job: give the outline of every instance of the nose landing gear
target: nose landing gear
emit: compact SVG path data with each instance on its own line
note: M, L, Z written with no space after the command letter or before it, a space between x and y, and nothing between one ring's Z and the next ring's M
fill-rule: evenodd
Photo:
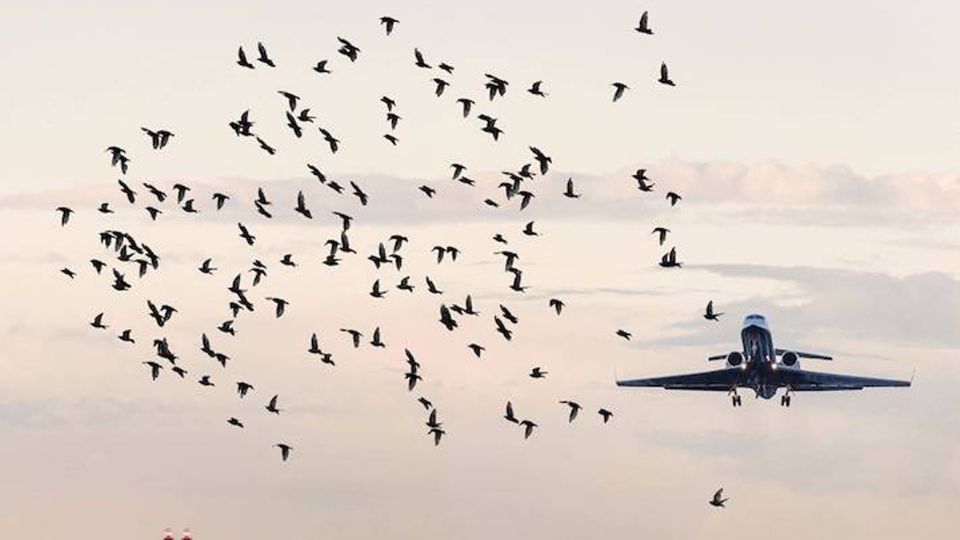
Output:
M742 402L741 398L738 394L735 387L730 391L730 393L733 407L738 407L742 406Z

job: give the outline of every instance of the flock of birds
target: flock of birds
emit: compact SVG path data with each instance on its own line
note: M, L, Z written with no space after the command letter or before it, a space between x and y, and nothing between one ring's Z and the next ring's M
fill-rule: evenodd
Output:
M133 286L123 265L133 265L138 278L160 269L162 259L153 248L127 231L110 229L99 232L100 242L113 253L114 262L95 258L89 261L97 275L109 268L114 291L129 291ZM202 212L191 186L178 182L171 186L172 193L143 181L144 195L125 181L132 159L119 145L107 148L111 164L123 177L117 180L120 192L131 206L140 203L152 222L171 210L169 200L183 213ZM554 159L537 146L529 146L531 160L503 173L503 199L485 199L482 204L499 208L515 203L521 213L536 197L534 178L547 176ZM268 265L254 258L248 272L253 277L246 280L243 272L235 275L226 290L231 295L227 304L230 316L215 330L234 337L234 323L242 314L254 311L253 291L268 274ZM321 264L337 267L345 257L358 255L349 238L356 221L350 214L339 210L331 213L340 225L339 234L325 242L328 251ZM409 239L397 233L380 242L367 258L380 273L392 268L401 273ZM284 105L282 114L295 139L307 135L307 124L316 124L316 119L299 95L279 89ZM154 381L166 368L184 380L189 372L164 336L152 340L157 359L143 362ZM503 257L509 291L525 293L520 254L510 248L508 239L498 231L491 239L502 247L494 254ZM468 293L462 304L443 301L438 307L440 325L450 332L457 330L460 318L481 316ZM320 170L315 164L306 163L307 172L339 196L352 195L362 207L372 203L371 196L357 183L349 180L349 189ZM258 136L250 109L228 124L237 137L251 140L271 156L277 153L277 147ZM510 342L520 320L507 305L500 303L492 315L493 326L503 339ZM435 406L426 396L416 398L426 412L427 434L437 446L446 433ZM236 63L244 69L277 68L264 43L257 43L257 56L252 61L241 45ZM449 93L455 68L446 62L436 62L433 92L439 99ZM147 313L160 330L179 312L174 306L147 300ZM398 102L384 95L385 119L389 130L382 138L397 146ZM413 392L424 375L414 353L404 348L407 370L404 374L407 390ZM520 427L524 439L529 438L539 426L534 420L517 416L512 402L506 402L503 419ZM504 98L511 83L501 77L487 73L483 91L489 101ZM200 335L200 351L226 369L231 356L215 348L206 331ZM312 333L304 350L327 365L336 366L333 354L323 349L317 334ZM175 135L168 130L143 127L153 151L162 151ZM252 206L263 219L272 219L275 204L260 187ZM431 248L438 265L455 262L461 250L453 245L438 245ZM495 117L477 113L481 131L500 142L503 131ZM351 63L359 60L362 49L349 40L338 36L338 52ZM462 163L450 163L452 181L470 188L476 184ZM326 127L316 125L316 130L332 155L338 151L342 142ZM640 193L652 192L656 183L640 168L632 176ZM315 219L303 189L299 191L294 209L305 220ZM278 296L265 297L277 319L283 317L291 301ZM371 285L369 296L383 300L391 288L382 274ZM238 222L238 236L247 247L257 245L254 228ZM202 210L218 212L234 199L227 193L215 192L210 196L214 207ZM567 422L574 422L584 406L565 398L558 403L567 409ZM659 267L681 268L675 246L661 256ZM355 349L366 340L362 331L351 328L339 328ZM455 100L465 119L479 106L473 98L459 97ZM413 64L416 69L435 70L421 49L413 49ZM196 271L209 276L219 271L211 257L201 261ZM256 390L249 381L234 381L239 400ZM280 396L273 394L263 407L269 414L280 415ZM407 274L393 287L408 294L418 287ZM529 95L547 99L543 81L534 81L526 91ZM581 198L572 178L568 178L561 195L570 199ZM284 462L289 459L294 447L283 440L274 444ZM428 295L445 295L429 275L422 276ZM330 76L331 61L323 58L311 69L319 75ZM89 324L100 331L109 329L104 313L97 313ZM386 348L379 326L369 336L371 347ZM614 81L612 101L621 101L629 85ZM660 225L651 231L663 247L671 230ZM653 35L645 12L634 31L644 35ZM379 19L389 37L400 22L389 16ZM67 226L74 211L65 205L58 208L61 226ZM566 304L560 298L550 298L547 305L560 317ZM675 87L664 61L657 82ZM439 197L437 188L425 184L416 188L427 198ZM130 344L137 343L130 329L121 329L117 339ZM466 347L479 359L486 349L482 344L471 342ZM615 414L602 406L595 411L605 425ZM519 232L528 237L540 236L531 220ZM714 311L712 301L708 303L703 318L716 321L721 314ZM530 371L529 378L544 379L549 373L539 365ZM201 374L196 383L208 387L216 386L211 374ZM670 206L676 206L683 198L670 190L665 195ZM290 252L278 262L286 267L299 266ZM96 210L102 214L115 213L109 202L103 202ZM242 419L231 416L225 423L244 430ZM618 328L614 334L629 341L632 333ZM78 272L68 267L60 271L73 280ZM709 504L723 507L720 490Z

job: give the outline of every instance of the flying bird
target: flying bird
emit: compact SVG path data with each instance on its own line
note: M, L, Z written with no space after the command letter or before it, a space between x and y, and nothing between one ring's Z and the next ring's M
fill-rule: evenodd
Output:
M603 408L602 408L598 410L598 413L602 418L605 425L613 415L613 412Z
M722 498L723 489L722 487L716 491L712 499L708 501L711 506L718 507L725 507L725 502L729 500L729 498Z
M682 200L682 197L678 194L674 192L671 191L666 194L666 198L670 203L671 206L675 206L678 201Z
M657 227L653 229L651 234L658 234L658 239L659 245L663 245L665 241L667 235L670 231L669 229L662 227Z
M251 69L255 69L255 66L249 62L242 46L240 46L238 50L238 59L237 64L243 67Z
M652 35L653 31L649 29L648 22L648 12L644 11L639 21L638 26L634 29L638 32L643 34Z
M392 17L388 16L384 16L380 18L380 23L385 26L386 35L390 35L393 30L394 26L400 21Z
M275 447L280 448L282 461L286 462L288 458L293 447L288 445L284 443L279 443L272 445Z
M258 42L258 52L259 54L257 60L266 65L272 67L276 67L274 61L269 58L266 48L261 42Z
M707 305L703 316L705 320L719 321L719 317L724 314L721 312L718 313L714 312L713 304L713 300L709 300Z
M660 69L660 76L658 80L659 83L669 86L676 86L674 82L669 78L668 69L666 63L662 62Z
M313 72L314 71L320 74L328 74L332 72L326 68L326 64L327 66L328 60L322 60L317 62L313 68Z
M611 84L615 89L613 96L613 103L621 99L625 91L625 90L629 89L629 86L621 82L615 82Z
M544 93L541 89L542 81L537 81L532 84L531 88L527 89L530 94L542 97L546 97L548 94Z
M581 405L575 402L568 400L562 400L558 402L562 404L568 405L570 409L569 412L568 422L572 422L577 416L582 407Z

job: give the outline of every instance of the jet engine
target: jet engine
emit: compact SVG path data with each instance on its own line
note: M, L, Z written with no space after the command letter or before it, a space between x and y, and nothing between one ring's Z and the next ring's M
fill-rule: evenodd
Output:
M744 358L742 353L735 351L728 353L727 360L727 365L730 367L736 367L740 366L743 362Z
M782 354L780 360L783 365L787 367L793 367L797 365L798 361L798 357L797 353L791 351L787 351Z

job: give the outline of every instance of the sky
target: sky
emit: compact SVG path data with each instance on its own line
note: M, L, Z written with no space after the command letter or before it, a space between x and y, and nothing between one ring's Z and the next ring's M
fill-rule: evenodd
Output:
M960 72L950 67L959 7L945 3L811 2L791 7L761 2L521 3L494 0L475 5L449 2L164 2L37 2L2 5L0 112L0 227L0 326L5 352L0 358L0 457L8 489L0 490L0 528L28 538L159 537L163 528L192 528L197 539L431 538L733 538L759 528L786 538L852 535L876 538L948 534L960 486L960 409L955 407L960 343L960 174L957 170ZM915 380L912 388L796 395L790 410L750 396L735 410L726 396L617 388L613 380L710 369L704 358L736 349L743 316L766 313L778 347L834 354L834 363L804 362L806 369ZM162 267L117 293L87 259L114 260L97 238L105 228L128 231L160 254ZM536 197L528 209L485 207L483 198L502 199L500 173L531 161L530 145L552 156L551 172L530 182ZM228 315L226 286L256 258L267 263L268 276L250 292L257 311L239 316L233 338L215 330ZM295 92L343 146L332 155L314 127L299 141L285 127L280 89ZM168 190L177 180L190 186L200 214L185 214L168 200L155 223L146 218L144 181ZM152 359L151 339L165 335L189 374L181 381L168 368L153 382L142 362ZM335 209L355 216L349 239L359 253L334 269L320 264L340 226ZM402 271L375 268L365 258L395 232L409 236ZM500 232L519 255L527 293L512 293L491 235ZM448 333L438 323L438 303L460 303L469 293L481 314ZM370 195L369 207L328 190L307 173L308 161L345 185L353 179ZM138 203L127 205L105 147L126 147ZM226 127L246 109L278 153L271 157ZM433 95L435 73L412 65L415 46L433 63L448 62L457 68L443 97ZM470 96L506 131L495 143L454 102ZM234 64L238 45L254 57L257 40L266 43L278 68L245 70ZM419 395L432 400L448 433L437 448L427 435ZM502 302L520 317L514 341L502 341L491 323ZM529 440L501 417L507 400L540 426ZM352 347L340 328L357 328L368 338L379 325L387 348ZM403 380L405 347L421 361L424 380L410 393ZM160 330L147 315L146 299L175 305L179 312ZM398 102L397 147L386 143L383 94ZM484 72L510 80L507 96L491 103L483 95ZM226 369L198 353L201 332L232 357ZM153 151L140 127L164 127L176 133L167 149ZM306 352L313 331L338 363L327 367ZM675 244L685 267L675 272L656 267L661 253ZM251 202L261 186L273 203L274 219L258 217ZM354 65L336 53L338 35L362 48ZM464 162L476 188L450 181L450 162ZM431 250L434 245L457 245L462 256L438 265ZM646 167L657 191L640 194L630 174ZM724 511L705 504L720 485L732 499ZM314 213L309 222L291 211L300 190ZM646 9L655 35L642 37L631 29ZM270 313L268 295L291 300L282 319ZM578 420L568 424L562 398L585 405ZM699 317L709 299L725 314L717 324ZM675 88L656 84L660 62L667 61ZM389 38L376 20L387 13L401 20ZM258 236L252 248L237 237L237 221ZM376 278L391 289L382 301L367 294ZM65 228L53 209L62 204L77 210ZM220 213L209 200L215 190L233 197ZM282 440L295 448L285 464L271 445ZM631 86L620 102L610 102L614 80ZM660 224L672 230L664 248L649 231ZM535 80L544 80L545 100L522 91ZM280 416L262 410L272 394L280 394ZM333 73L322 78L309 68L325 57ZM233 389L239 379L256 386L242 401ZM393 287L407 274L416 288L411 295ZM196 271L206 257L219 269L210 277ZM526 238L520 231L532 219L543 236ZM426 294L424 275L434 278L443 295ZM87 324L100 311L109 329L100 332ZM684 196L675 208L662 199L668 189ZM572 177L581 199L560 196ZM115 338L126 327L138 341L128 346ZM526 377L534 365L550 372L543 381ZM616 414L605 426L595 412L602 406ZM473 341L487 347L479 360L465 346ZM559 317L547 305L551 297L567 304ZM438 189L434 200L415 190L422 183ZM202 373L213 376L213 389L193 383ZM225 424L232 415L244 420L242 431ZM619 327L634 333L629 343L614 335ZM297 268L278 264L290 252ZM107 200L115 214L95 212Z

